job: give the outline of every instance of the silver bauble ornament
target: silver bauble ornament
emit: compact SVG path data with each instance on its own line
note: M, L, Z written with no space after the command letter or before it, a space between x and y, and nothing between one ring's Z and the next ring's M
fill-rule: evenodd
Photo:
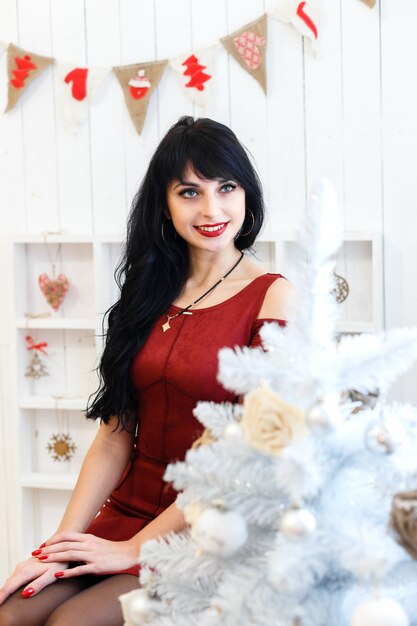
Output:
M303 539L310 535L316 530L317 524L315 516L308 510L303 508L298 509L292 509L283 514L280 523L280 531L289 539L297 540L299 539Z
M409 618L406 613L399 603L390 598L377 598L365 601L358 605L352 615L350 626L410 626Z

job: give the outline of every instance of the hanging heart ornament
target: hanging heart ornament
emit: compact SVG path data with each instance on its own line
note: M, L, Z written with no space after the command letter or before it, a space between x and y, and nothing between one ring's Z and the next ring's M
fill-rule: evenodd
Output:
M69 280L64 274L58 274L57 278L51 279L46 273L42 273L39 277L39 285L48 303L54 310L58 310L62 303L69 288Z

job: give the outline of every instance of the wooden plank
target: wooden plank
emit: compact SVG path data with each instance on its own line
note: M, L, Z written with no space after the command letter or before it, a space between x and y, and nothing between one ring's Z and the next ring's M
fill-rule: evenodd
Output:
M54 93L56 109L56 159L59 205L59 225L71 232L85 233L92 231L92 196L90 163L89 122L88 118L78 129L69 130L66 125L59 96L59 92L62 88L60 75L55 70L54 75ZM86 54L84 4L84 0L73 0L69 3L65 0L58 0L51 3L51 28L53 53L58 62L74 64L74 67L86 67Z
M55 125L55 108L53 78L53 71L50 66L27 89L17 104L22 110L22 120L24 151L23 155L25 176L24 182L25 192L27 230L32 232L50 228L59 228L59 202L57 178L56 140ZM50 25L50 0L39 0L34 8L32 0L22 0L18 2L19 45L28 50L46 56L53 56ZM34 29L34 18L37 22Z
M382 169L381 164L381 120L380 115L381 101L379 28L379 17L377 9L371 11L365 4L357 1L341 1L342 44L343 116L344 156L344 191L345 223L347 229L361 228L381 232Z
M169 0L154 0L156 33L156 54L158 59L171 58L191 52L192 48L190 2L193 0L177 0L173 2ZM158 110L160 139L177 120L181 115L194 115L194 106L182 87L178 78L173 71L167 68L159 86L159 95Z
M306 191L305 186L305 140L303 54L302 37L294 28L275 19L269 19L269 45L267 72L268 80L268 95L266 105L267 127L267 168L265 182L265 192L268 208L269 218L267 231L282 232L295 228L304 213ZM268 0L267 9L274 4L273 0Z
M230 110L230 125L239 138L252 155L257 170L263 183L267 174L267 150L266 97L262 89L255 79L238 64L234 59L229 57L229 88ZM232 33L246 24L262 16L264 12L264 4L262 0L253 0L247 3L243 3L238 0L228 0L227 4L228 34Z
M90 110L90 127L93 227L96 232L124 231L125 227L126 188L125 176L124 127L126 113L122 90L113 72L107 79ZM86 0L86 9L87 62L89 66L109 66L120 65L121 59L119 0Z
M341 40L340 15L340 3L333 0L323 0L322 11L325 16L325 24L322 21L319 36L320 42L318 56L313 56L308 50L308 43L304 43L305 89L306 149L306 187L308 194L316 182L324 177L328 177L336 187L340 202L343 208L344 189L343 170L343 132Z
M193 50L197 50L211 46L217 46L217 56L212 88L213 92L211 101L206 108L195 105L194 111L195 117L208 117L229 125L230 121L229 72L228 53L220 43L219 39L228 34L227 17L227 4L222 0L211 0L208 4L207 0L192 0L190 4L191 28L191 38Z
M143 130L140 136L137 134L126 107L123 117L124 156L125 166L125 194L126 200L125 213L129 210L134 196L146 171L150 159L159 137L158 101L159 97L159 86L151 97ZM120 3L120 21L121 63L124 65L142 62L154 61L156 57L155 22L154 4L145 0L127 0Z
M24 232L26 227L25 196L25 173L24 146L22 122L22 107L18 106L7 114L3 114L7 103L7 52L0 57L0 73L2 77L4 87L0 90L0 136L0 170L2 174L0 189L0 205L3 209L0 213L0 239L7 238L13 227L14 232ZM18 30L18 14L15 0L2 0L0 7L1 40L7 44L11 42L17 43L19 39ZM10 215L13 215L13 224L10 219ZM2 315L0 309L0 321Z
M383 221L384 243L385 319L387 328L402 326L415 326L417 318L417 271L415 237L417 230L417 212L414 206L414 200L417 195L417 178L415 173L417 133L416 117L417 103L417 93L416 82L411 78L417 75L417 4L401 0L384 0L381 5L382 108L383 132ZM417 403L417 389L416 384L417 368L415 367L393 387L391 397L402 400Z

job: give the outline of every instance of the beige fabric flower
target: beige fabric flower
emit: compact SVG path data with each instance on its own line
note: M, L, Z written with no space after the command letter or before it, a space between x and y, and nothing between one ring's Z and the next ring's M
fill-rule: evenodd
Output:
M254 448L269 455L279 455L283 449L295 440L306 435L308 431L304 412L297 407L284 402L281 397L268 388L265 387L251 392L245 396L243 416L240 423L247 440Z
M392 506L390 523L392 527L398 535L398 541L414 559L417 559L417 490L399 493L394 496Z

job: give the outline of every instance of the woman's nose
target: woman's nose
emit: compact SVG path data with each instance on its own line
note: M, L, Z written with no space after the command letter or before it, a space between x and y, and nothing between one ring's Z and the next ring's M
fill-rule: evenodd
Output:
M209 193L205 195L202 209L203 215L205 215L212 218L220 214L221 210L219 204L219 200L215 194Z

